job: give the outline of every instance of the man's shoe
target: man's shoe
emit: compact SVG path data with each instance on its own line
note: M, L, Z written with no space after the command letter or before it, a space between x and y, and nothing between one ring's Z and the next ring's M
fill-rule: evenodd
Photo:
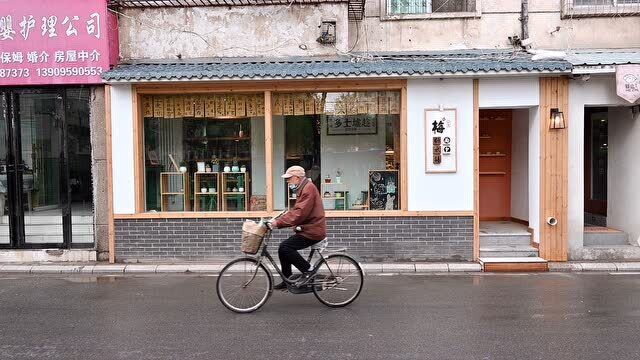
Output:
M274 290L286 290L287 288L287 284L283 281L273 287Z

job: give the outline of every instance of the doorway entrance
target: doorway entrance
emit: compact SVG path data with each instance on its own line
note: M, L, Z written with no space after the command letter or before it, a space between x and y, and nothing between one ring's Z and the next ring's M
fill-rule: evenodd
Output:
M529 260L538 256L538 249L532 244L532 231L529 227L529 131L532 115L529 109L482 109L479 114L479 183L480 253L481 262L507 258L516 258Z
M480 220L511 220L511 146L512 114L511 110L481 110L480 115L480 161Z
M93 246L93 222L88 90L84 89L86 96L79 96L77 90L59 88L42 88L38 89L0 89L0 248L21 249L56 248L70 248L72 241L72 228L78 235L78 244L83 243L82 247ZM77 213L72 217L72 203Z
M585 223L588 226L607 227L607 189L608 167L608 108L585 108L585 115L584 166L584 189Z

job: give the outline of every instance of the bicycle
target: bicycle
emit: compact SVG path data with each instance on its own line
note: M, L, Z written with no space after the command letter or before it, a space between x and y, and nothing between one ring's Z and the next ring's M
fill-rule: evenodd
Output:
M222 304L230 310L239 313L249 313L257 310L265 304L273 292L273 276L270 270L264 265L264 259L268 261L285 283L288 291L294 294L313 293L320 302L329 307L343 307L352 303L359 295L363 287L364 275L362 268L355 259L346 253L346 248L338 249L327 255L323 255L329 242L326 238L310 247L311 249L307 260L310 264L314 256L318 253L319 259L314 262L311 276L304 281L296 278L288 279L283 274L268 251L267 247L273 231L267 228L256 256L246 256L230 261L220 272L216 286L217 295Z

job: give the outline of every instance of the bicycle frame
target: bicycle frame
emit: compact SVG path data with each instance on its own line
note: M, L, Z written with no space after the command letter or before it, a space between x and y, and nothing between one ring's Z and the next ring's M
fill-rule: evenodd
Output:
M249 285L254 279L257 274L260 265L262 264L265 257L269 261L280 277L286 284L296 287L296 280L290 280L284 275L271 255L268 251L268 243L270 239L272 234L272 230L267 230L268 232L264 237L263 242L259 251L259 255L257 255L257 265L253 275L244 285L245 287ZM318 254L321 260L325 260L326 264L326 259L321 252L317 250L312 248L306 261L310 263L315 253L319 253ZM309 286L322 285L315 282L315 273L313 279L313 280L309 282L304 284L304 286ZM335 275L327 263L327 267L332 276L336 276Z

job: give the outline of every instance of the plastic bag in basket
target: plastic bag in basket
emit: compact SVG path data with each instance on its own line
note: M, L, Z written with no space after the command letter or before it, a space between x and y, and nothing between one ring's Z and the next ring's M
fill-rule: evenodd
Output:
M262 242L264 236L267 230L266 226L251 220L247 220L243 223L242 234L242 238L241 251L248 254L256 254L258 251Z

